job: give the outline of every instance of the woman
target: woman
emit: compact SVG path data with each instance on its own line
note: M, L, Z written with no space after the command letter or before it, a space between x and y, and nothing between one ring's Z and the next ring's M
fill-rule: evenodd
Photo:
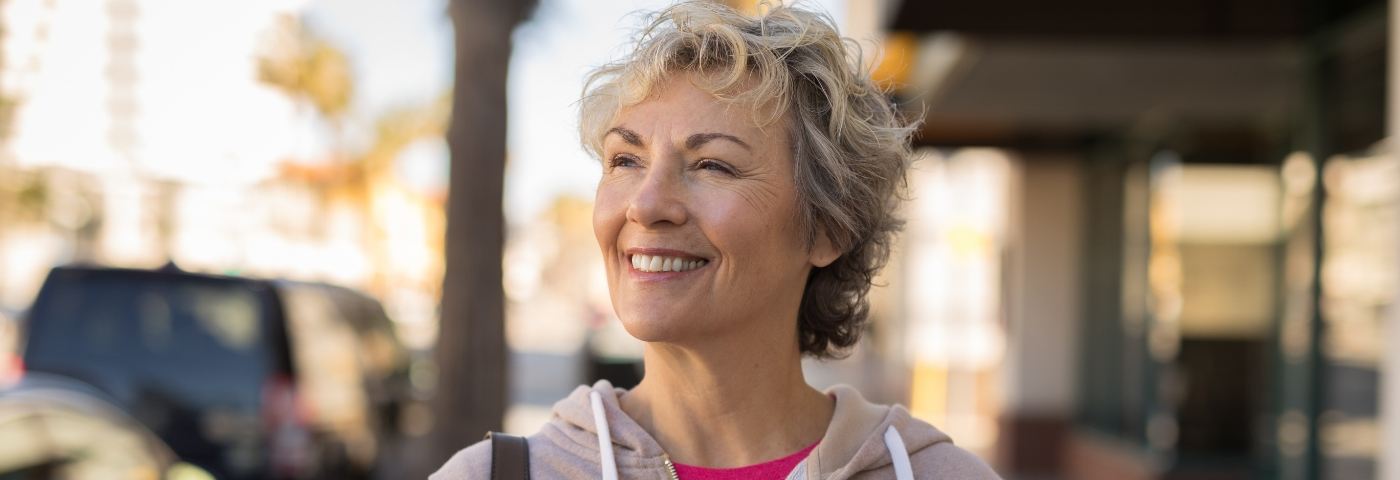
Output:
M900 224L893 214L909 155L910 125L902 121L826 16L788 7L774 7L754 19L712 2L683 2L654 15L629 57L592 73L581 102L580 132L586 147L601 160L604 173L597 190L593 227L605 261L613 307L628 332L645 343L645 378L631 392L613 388L606 382L580 388L556 405L552 421L527 441L531 478L829 479L864 478L997 478L984 463L952 444L949 437L897 407L870 404L848 386L820 392L805 384L801 356L834 357L857 342L867 316L866 295ZM489 478L492 445L483 442L459 452L433 478Z

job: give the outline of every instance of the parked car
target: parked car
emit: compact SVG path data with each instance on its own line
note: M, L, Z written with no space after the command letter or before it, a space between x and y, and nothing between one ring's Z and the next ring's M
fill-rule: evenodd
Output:
M203 480L211 477L201 469L178 461L168 446L142 425L111 403L105 395L85 384L63 377L32 373L21 382L10 386L0 396L0 453L0 479L139 480L161 478L169 480Z
M399 407L408 396L407 377L408 358L379 302L348 289L320 284L197 274L170 268L157 271L91 267L58 267L50 272L24 324L23 370L64 376L92 385L170 446L177 457L222 478L350 478L370 476L386 441L394 440Z

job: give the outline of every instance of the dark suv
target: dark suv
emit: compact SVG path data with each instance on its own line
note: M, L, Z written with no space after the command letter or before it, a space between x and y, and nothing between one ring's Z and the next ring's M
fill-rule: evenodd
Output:
M351 290L327 285L194 274L171 268L157 271L87 267L62 267L52 270L29 313L25 327L23 370L66 376L94 386L170 445L176 456L222 478L339 478L368 476L386 444L395 434L399 407L407 397L407 356L379 302Z

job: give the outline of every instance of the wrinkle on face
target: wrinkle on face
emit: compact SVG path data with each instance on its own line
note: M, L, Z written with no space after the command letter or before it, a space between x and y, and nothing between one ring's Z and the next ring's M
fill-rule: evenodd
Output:
M790 136L772 134L788 130L785 123L757 126L752 112L697 88L683 75L656 87L656 92L645 101L619 110L602 141L604 174L598 188L594 217L595 234L607 261L609 285L615 309L628 331L644 341L662 341L696 335L712 335L763 325L772 332L795 326L796 313L811 265L806 240L799 234L795 172ZM695 279L704 285L641 283L631 276L626 250L640 246L686 247L711 261Z
M795 186L790 138L772 133L787 131L786 117L781 117L775 124L755 125L752 105L740 105L730 101L717 101L710 95L702 100L711 103L705 115L665 125L628 125L624 119L607 130L603 138L605 172L612 156L621 153L636 155L641 163L653 165L664 156L685 166L680 171L691 185L713 186L738 195L753 210L768 210L781 201L796 202L795 194L784 195ZM709 176L693 171L695 161L705 158L718 159L736 170L732 178ZM652 118L650 113L637 114L648 102L620 109L617 119ZM687 83L686 76L678 76L658 86L658 93ZM653 133L645 138L639 131L649 126L658 131L667 130L664 134ZM682 101L696 102L695 96L687 96ZM669 145L654 145L664 141ZM659 98L659 93L649 98Z
M739 178L732 182L718 182L715 187L731 192L743 199L750 208L756 211L762 211L769 210L780 204L783 199L781 190L776 183L780 181L772 172L761 171L747 174L743 178Z

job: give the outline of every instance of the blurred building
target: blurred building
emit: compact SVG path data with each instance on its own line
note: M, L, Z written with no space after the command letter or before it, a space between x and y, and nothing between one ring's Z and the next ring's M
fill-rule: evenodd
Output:
M916 198L899 278L901 328L909 331L910 407L981 447L1008 478L1122 479L1393 478L1400 474L1400 401L1385 392L1400 380L1399 331L1390 315L1398 293L1400 190L1396 139L1395 4L1377 0L1317 1L1123 2L1080 0L1053 3L1000 0L979 2L872 2L886 51L876 71L925 122L917 142L950 174L971 159L997 172L980 192L1005 191L1005 203L977 217L1005 222L928 222L948 215L923 213L926 202L948 211L982 211L974 175L940 187L935 199L919 198L921 171L910 179ZM981 383L983 365L995 365L994 382ZM929 275L947 275L952 281L923 281Z
M285 135L298 125L293 103L257 81L255 57L258 35L289 8L273 4L202 11L182 5L133 0L97 3L62 1L18 0L4 2L3 72L0 83L8 110L1 167L6 170L12 192L29 192L30 229L9 222L3 232L4 252L29 261L0 264L6 276L3 302L20 308L31 296L49 265L75 261L157 266L183 248L172 223L183 205L203 213L204 224L219 223L214 204L241 201L238 191L272 174L278 161L292 152ZM212 260L210 249L233 248L228 242L192 241L205 249L201 259ZM202 27L218 21L223 32L210 32ZM57 238L26 240L41 231ZM210 237L221 238L226 232L210 232Z
M1014 478L1129 479L1400 478L1400 412L1400 332L1393 304L1400 293L1400 146L1397 5L1383 0L1061 1L856 0L844 3L844 34L882 49L875 72L923 122L907 208L908 227L873 297L873 328L848 361L807 363L812 384L853 383L875 400L903 403ZM444 103L389 114L371 135L347 135L326 102L268 82L259 62L270 54L317 54L294 29L303 1L216 2L0 0L0 354L13 346L14 324L51 266L75 261L155 268L171 260L190 270L327 280L380 295L411 346L426 348L434 341L442 267L442 184L401 179L404 161L443 155ZM612 317L585 201L563 196L534 218L512 225L504 261L513 375L508 430L528 433L545 420L549 404L594 375L586 364L635 361L638 347ZM738 8L758 9L756 0L728 0Z
M303 26L305 0L274 0L212 4L147 0L7 0L0 3L4 37L0 44L0 233L0 312L24 311L50 267L71 262L153 268L172 262L186 270L325 281L365 290L383 298L406 340L418 349L428 348L435 337L437 298L441 287L444 183L406 180L403 166L425 150L439 150L446 119L445 101L392 111L372 125L371 132L347 131L344 117L354 80L344 55Z

